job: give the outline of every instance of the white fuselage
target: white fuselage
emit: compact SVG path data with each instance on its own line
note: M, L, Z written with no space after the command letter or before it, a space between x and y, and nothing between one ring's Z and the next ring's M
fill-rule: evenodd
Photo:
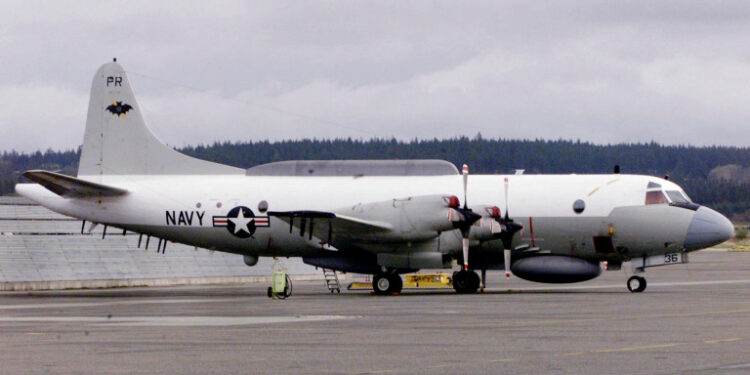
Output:
M258 227L251 238L237 238L224 228L214 226L213 217L225 216L232 207L245 206L262 215L257 209L259 202L266 201L270 211L304 210L329 211L344 214L356 204L436 194L463 196L461 175L397 177L287 177L229 175L219 176L180 175L168 176L137 176L108 175L104 176L79 176L79 178L124 189L130 192L122 197L74 199L63 198L36 184L21 184L16 187L18 192L62 214L135 231L190 245L234 253L273 256L303 256L320 252L316 243L290 229L289 224L272 216L267 227ZM612 235L616 243L627 243L630 254L665 251L659 244L668 242L680 247L693 212L660 204L662 211L670 210L672 224L656 229L642 217L632 217L631 222L613 222L610 216L615 209L625 207L643 208L648 181L656 181L666 190L682 191L677 185L659 178L631 175L471 175L469 179L467 194L470 208L493 206L509 209L510 217L525 227L517 240L551 252L592 258L597 257L591 237ZM460 251L460 238L457 231L442 233L441 252ZM639 229L640 224L644 226L639 233L624 233L618 238L618 227ZM573 211L573 202L582 199L586 207L580 214ZM491 241L482 245L502 249L502 244ZM505 201L505 179L508 183L508 202ZM641 236L645 238L625 238L625 236ZM477 240L471 246L481 245Z

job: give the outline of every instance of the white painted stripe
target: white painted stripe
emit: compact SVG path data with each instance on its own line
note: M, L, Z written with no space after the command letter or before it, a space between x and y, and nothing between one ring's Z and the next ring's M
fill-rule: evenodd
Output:
M234 298L180 299L167 299L155 298L153 299L127 300L100 302L61 303L52 303L42 304L34 303L18 305L0 305L0 310L14 310L33 309L56 308L67 308L90 307L102 306L123 305L152 304L166 304L189 303L215 303L228 302L247 301L247 298Z
M625 288L625 282L621 284L593 285L581 285L559 286L535 287L507 288L486 288L486 291L490 292L497 291L534 291L557 290L584 290ZM720 280L700 281L678 282L648 282L648 288L657 287L688 286L713 285L746 284L750 284L750 279L744 279L740 280Z
M733 369L750 368L750 363L744 363L743 364L729 365L720 367L717 369Z
M328 315L310 315L306 316L268 316L246 317L229 316L225 317L218 316L168 316L118 317L65 316L6 317L0 317L0 322L23 323L92 323L104 325L137 326L226 326L249 325L303 322L314 322L338 320L354 319L358 316Z

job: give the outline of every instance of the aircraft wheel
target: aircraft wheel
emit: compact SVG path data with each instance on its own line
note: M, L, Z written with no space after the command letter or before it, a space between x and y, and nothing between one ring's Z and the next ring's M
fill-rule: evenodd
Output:
M384 273L380 273L372 277L372 290L374 290L376 295L383 296L391 293L392 288L393 290L393 278L390 277L390 275Z
M637 293L643 292L646 288L647 284L646 279L640 276L633 276L628 279L627 283L627 287L630 292Z
M480 284L480 279L476 272L464 270L454 273L453 280L453 287L457 293L466 294L476 293L479 288Z
M402 290L403 286L403 282L399 274L392 274L389 276L391 283L392 287L391 289L391 293L400 293Z
M292 293L292 281L289 275L286 275L286 285L283 294L284 294L284 298L288 298Z

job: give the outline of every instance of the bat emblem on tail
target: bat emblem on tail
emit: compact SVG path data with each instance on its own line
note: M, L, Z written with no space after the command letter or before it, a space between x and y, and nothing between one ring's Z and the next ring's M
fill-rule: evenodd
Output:
M117 101L111 100L111 104L106 109L113 114L123 118L127 120L126 113L134 107L121 101Z

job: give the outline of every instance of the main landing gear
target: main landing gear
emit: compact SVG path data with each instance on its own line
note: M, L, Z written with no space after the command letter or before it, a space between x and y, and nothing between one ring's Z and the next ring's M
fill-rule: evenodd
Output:
M456 292L462 294L467 294L476 293L480 286L480 278L476 272L472 271L464 270L454 272L453 277L453 286Z
M636 275L637 276L631 276L628 280L626 285L629 291L634 293L638 293L642 292L646 289L647 285L646 279L644 277Z
M376 295L390 295L396 293L400 293L402 289L403 285L401 277L396 273L380 273L373 276L373 290Z

